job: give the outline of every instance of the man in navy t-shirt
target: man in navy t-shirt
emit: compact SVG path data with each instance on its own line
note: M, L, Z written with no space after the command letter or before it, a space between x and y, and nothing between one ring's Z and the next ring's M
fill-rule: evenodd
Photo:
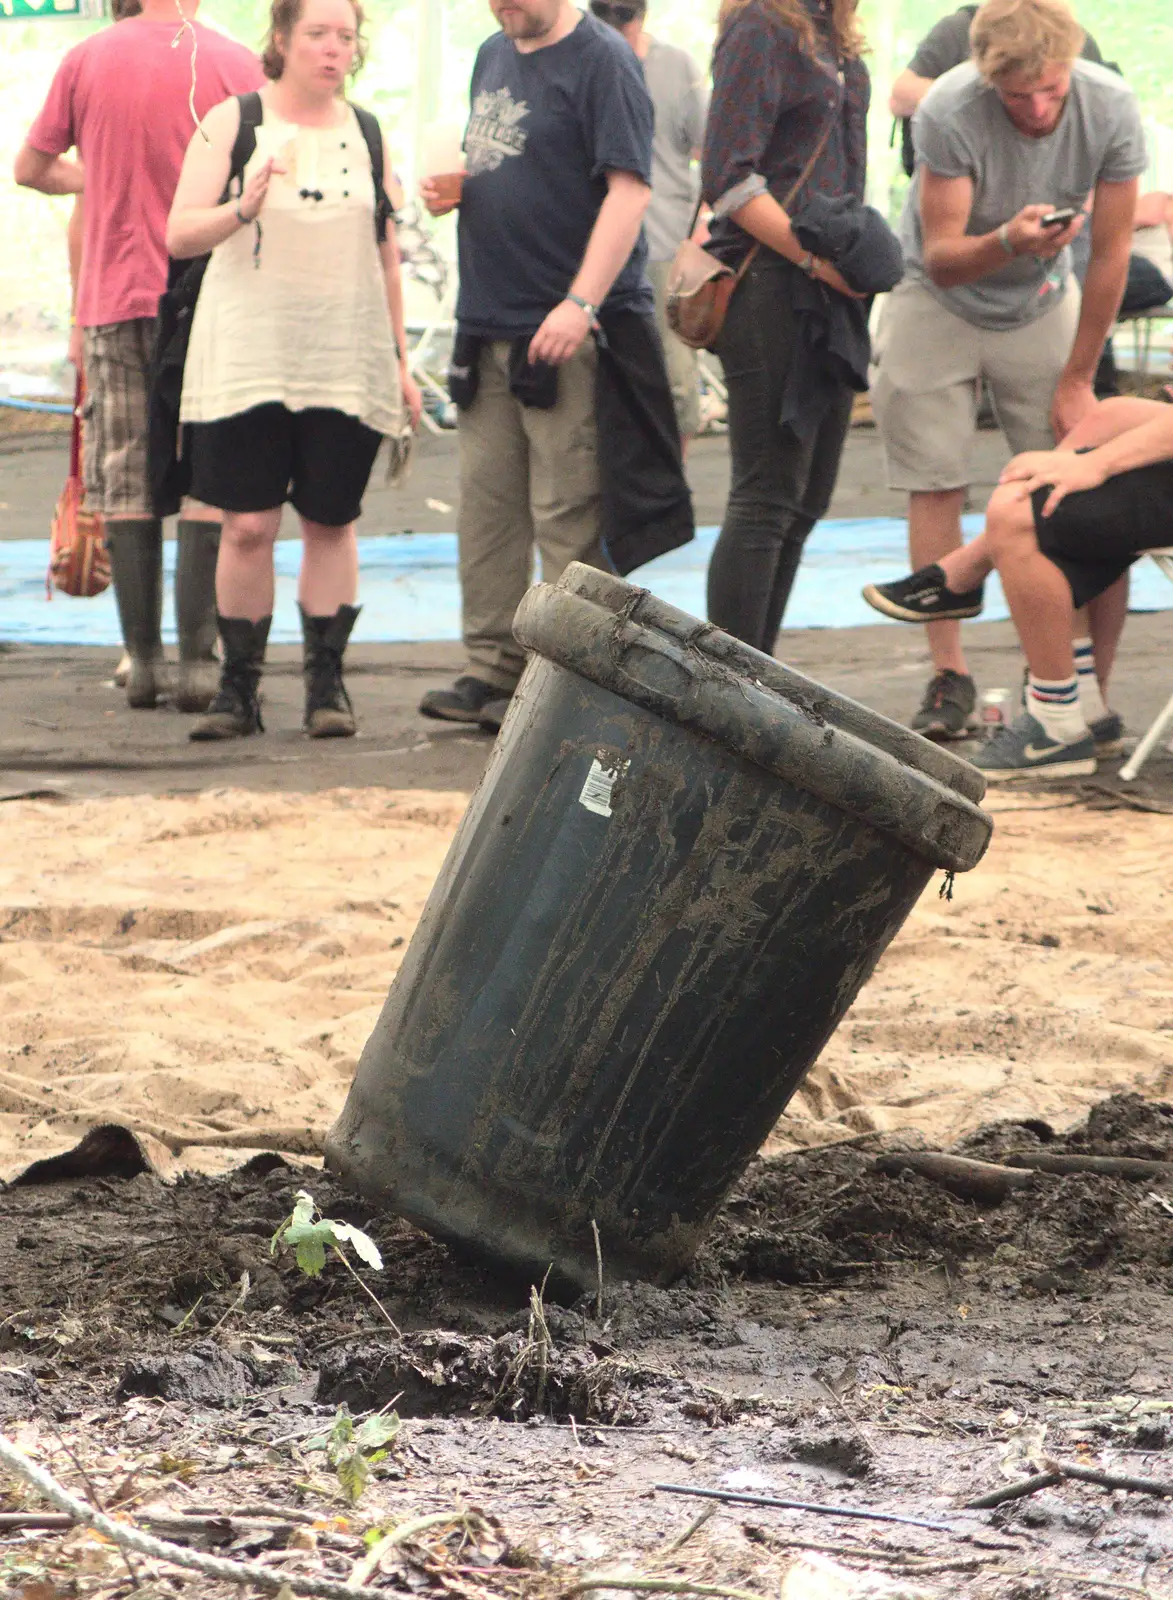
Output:
M466 669L451 688L429 691L419 708L425 715L497 729L525 662L512 634L512 616L532 578L534 545L541 553L543 581L554 582L572 559L603 566L595 410L596 328L600 313L653 310L641 221L650 195L653 110L637 58L619 34L564 0L489 0L501 30L482 44L473 69L458 231L460 283L456 312L458 334L450 377L459 412L461 510L458 523ZM433 181L421 189L432 215L449 210Z

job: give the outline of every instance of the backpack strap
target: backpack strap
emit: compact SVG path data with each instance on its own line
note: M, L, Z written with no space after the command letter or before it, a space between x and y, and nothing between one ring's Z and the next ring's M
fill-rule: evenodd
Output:
M254 91L236 96L240 109L240 119L230 158L230 170L224 198L230 197L233 181L242 187L244 170L256 149L256 130L264 121L263 106L259 92Z
M378 120L372 112L358 105L352 105L368 150L374 184L375 198L375 228L377 241L382 244L386 239L389 220L394 213L384 184L384 151L382 131Z

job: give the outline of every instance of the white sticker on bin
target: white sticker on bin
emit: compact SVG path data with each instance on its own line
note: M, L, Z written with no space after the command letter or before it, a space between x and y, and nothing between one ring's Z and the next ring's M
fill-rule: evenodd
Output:
M609 817L613 814L611 801L615 784L630 765L629 761L618 762L601 754L592 761L579 797L580 804L590 811L600 816Z

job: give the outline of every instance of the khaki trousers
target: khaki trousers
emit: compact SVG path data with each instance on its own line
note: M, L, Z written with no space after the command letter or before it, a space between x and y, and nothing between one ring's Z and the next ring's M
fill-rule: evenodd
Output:
M600 536L600 499L596 447L595 393L596 347L589 336L575 356L559 369L558 403L548 411L521 405L509 391L509 341L494 341L481 347L478 393L472 405L459 414L460 509L458 524L463 631L468 673L504 692L512 692L526 661L512 634L513 614L533 579L533 547L540 553L542 581L554 582L572 560L607 568Z

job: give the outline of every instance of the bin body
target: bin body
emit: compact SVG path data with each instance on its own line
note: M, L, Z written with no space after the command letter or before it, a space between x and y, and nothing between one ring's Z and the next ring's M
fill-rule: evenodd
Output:
M327 1146L328 1162L360 1190L432 1232L520 1268L586 1287L597 1281L596 1228L605 1272L668 1282L687 1265L721 1200L762 1142L932 875L933 856L854 815L876 800L870 792L829 799L803 783L802 757L849 750L866 765L872 752L855 737L778 706L778 696L677 641L572 593L574 568L563 591L535 590L522 642L573 658L581 672L535 652L486 771L452 846ZM961 867L983 850L990 823L967 796L913 772L929 792L928 816L945 813L945 866ZM794 748L736 750L711 733L748 706L768 745L771 718L796 724ZM795 766L795 782L760 763ZM896 793L893 811L916 809Z

